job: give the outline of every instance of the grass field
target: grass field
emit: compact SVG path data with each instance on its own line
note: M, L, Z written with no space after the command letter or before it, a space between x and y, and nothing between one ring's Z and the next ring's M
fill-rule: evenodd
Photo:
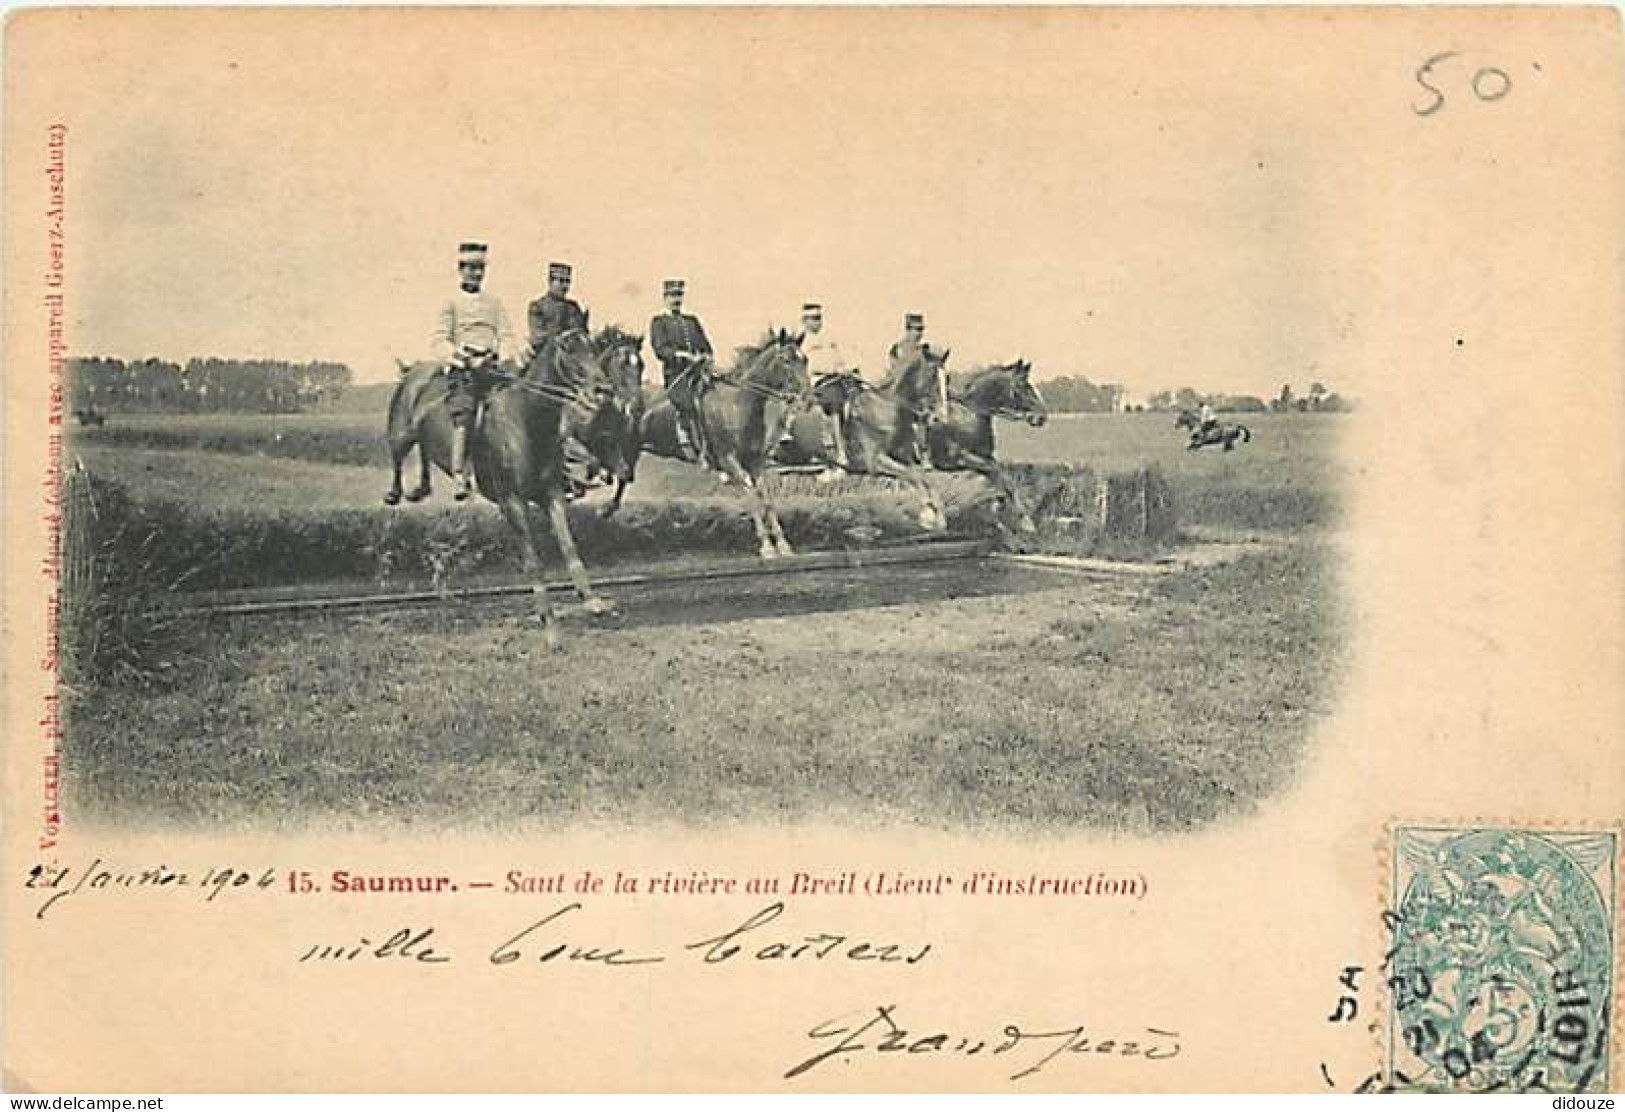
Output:
M1101 825L1126 829L1187 829L1251 807L1294 774L1310 723L1327 708L1339 623L1323 549L1312 543L1250 556L1235 564L1152 585L1057 580L1037 589L991 597L937 597L873 609L707 622L705 601L688 600L692 623L572 632L567 651L547 655L522 610L452 608L391 616L309 618L252 626L228 621L198 632L176 682L139 697L99 690L72 710L72 793L82 807L115 818L257 825L364 824L373 818L463 826L667 819L695 823L813 818L958 827Z
M570 617L565 652L545 653L528 609L518 604L440 607L406 613L185 623L166 632L164 665L132 682L87 686L68 703L67 789L73 805L111 820L286 827L390 821L466 827L539 823L836 819L854 823L1185 830L1254 808L1294 775L1312 722L1331 707L1346 624L1327 527L1336 522L1335 417L1267 415L1253 421L1254 442L1234 453L1187 453L1166 415L1061 418L1038 430L1001 425L1001 457L1127 469L1155 462L1170 478L1182 522L1271 538L1272 544L1228 565L1163 579L1100 582L1055 575L1008 576L981 565L752 588L684 588L604 626ZM74 448L94 473L118 477L138 501L193 505L218 516L220 545L234 544L233 522L320 517L336 524L377 513L388 473L362 453L377 450L375 426L361 419L321 418L124 419L76 437ZM708 478L659 463L642 476L630 500L652 515L717 496ZM397 512L447 520L489 511L453 507L443 491L436 504ZM339 443L358 463L319 454Z
M204 505L254 505L275 508L363 509L377 506L390 477L381 419L358 415L229 416L141 416L117 416L104 428L75 431L75 449L91 468L128 484L139 496L177 499ZM1247 415L1254 441L1229 454L1210 448L1190 453L1168 414L1060 415L1038 430L1007 422L997 426L1001 458L1017 462L1083 464L1102 472L1127 471L1154 463L1173 483L1181 521L1222 527L1288 530L1331 522L1337 513L1334 453L1344 418L1325 415ZM698 469L646 458L629 501L726 494ZM956 480L942 475L937 481L953 489ZM450 493L441 479L441 500Z

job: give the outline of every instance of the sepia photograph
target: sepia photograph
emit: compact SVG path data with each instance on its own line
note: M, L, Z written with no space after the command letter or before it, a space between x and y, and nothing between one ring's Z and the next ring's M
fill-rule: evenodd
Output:
M858 45L837 21L776 14L498 14L504 51L492 58L472 17L430 62L383 40L338 66L316 36L201 44L183 69L174 55L70 131L80 264L64 368L67 571L66 787L84 810L131 822L306 824L371 815L438 823L786 819L1181 832L1250 811L1293 780L1313 724L1333 706L1348 628L1337 563L1342 432L1358 403L1349 298L1281 211L1307 184L1265 121L1192 112L1182 78L1078 79L1066 55L1038 55L1018 72L976 47L977 16L868 12ZM1054 18L1032 13L999 21L1010 52L1031 52ZM898 38L937 63L886 60ZM686 33L674 58L646 28ZM1161 143L1124 146L1123 132L1162 134Z
M1604 1092L1617 1085L1619 834L1625 819L1625 414L1620 20L1606 9L760 7L68 9L13 12L5 28L7 932L5 1085L14 1092L489 1092L576 1091ZM385 1032L435 1031L433 1054Z

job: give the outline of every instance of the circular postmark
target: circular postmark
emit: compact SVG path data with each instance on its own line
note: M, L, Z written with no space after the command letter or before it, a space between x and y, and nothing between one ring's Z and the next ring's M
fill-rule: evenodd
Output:
M1594 850L1533 832L1499 830L1400 832L1393 947L1386 972L1390 992L1392 1068L1412 1086L1435 1091L1520 1091L1585 1092L1607 1084L1608 1005L1612 984L1613 939L1610 903L1595 879Z

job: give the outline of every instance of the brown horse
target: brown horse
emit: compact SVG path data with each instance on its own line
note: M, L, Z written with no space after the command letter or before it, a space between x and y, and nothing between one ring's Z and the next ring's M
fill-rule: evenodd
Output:
M738 349L733 369L720 374L707 364L692 372L702 375L696 406L710 458L701 463L725 473L745 495L763 559L794 554L774 508L759 482L787 422L803 405L809 390L807 360L800 348L801 336L770 330L759 344ZM640 421L625 473L604 513L607 518L619 509L638 452L643 451L670 459L685 460L676 434L676 413L669 399L662 394L650 405Z
M545 507L574 585L590 614L612 613L614 605L593 590L571 535L565 510L568 481L564 465L564 440L572 435L583 444L618 444L625 440L619 426L631 417L633 399L617 391L585 331L576 328L545 340L524 369L493 389L470 436L469 456L481 495L498 505L519 540L524 569L536 581L533 591L549 644L557 644L554 614L541 579L542 566L529 513L530 505ZM394 468L394 482L384 501L392 505L400 502L401 464L414 446L419 450L422 472L420 486L405 496L418 501L430 493L430 462L450 474L451 421L444 406L445 378L436 362L409 366L391 401L388 437ZM624 471L624 460L613 463Z
M1033 522L1020 505L1017 493L995 458L994 418L1020 419L1035 427L1044 425L1048 413L1038 389L1030 382L1031 364L1021 359L1011 364L986 367L966 373L957 384L950 380L947 414L927 428L927 438L932 466L943 471L969 470L984 475L1003 498L1007 526L1013 524L1018 532L1033 532Z
M924 477L916 433L940 413L941 386L949 351L937 352L926 346L893 372L888 386L872 387L856 374L842 373L824 376L812 388L818 408L800 417L792 424L793 440L782 454L790 463L816 459L830 462L823 443L823 418L840 421L847 456L843 471L889 479L913 489L921 496L920 525L926 529L945 529L946 519L934 491Z

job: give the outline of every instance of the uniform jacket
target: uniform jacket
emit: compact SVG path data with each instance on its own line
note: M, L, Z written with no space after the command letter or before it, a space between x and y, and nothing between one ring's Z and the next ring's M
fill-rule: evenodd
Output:
M586 327L586 315L581 306L571 298L557 295L550 291L543 296L531 302L528 309L529 341L533 348L537 348L550 336L555 336L570 329Z
M649 341L654 352L663 365L667 377L686 368L686 362L678 357L677 352L684 351L711 354L713 349L698 318L691 314L665 312L652 318L649 329Z
M514 338L509 318L499 298L483 289L473 294L459 288L440 310L432 342L433 352L437 358L448 361L465 347L500 354L512 351Z

